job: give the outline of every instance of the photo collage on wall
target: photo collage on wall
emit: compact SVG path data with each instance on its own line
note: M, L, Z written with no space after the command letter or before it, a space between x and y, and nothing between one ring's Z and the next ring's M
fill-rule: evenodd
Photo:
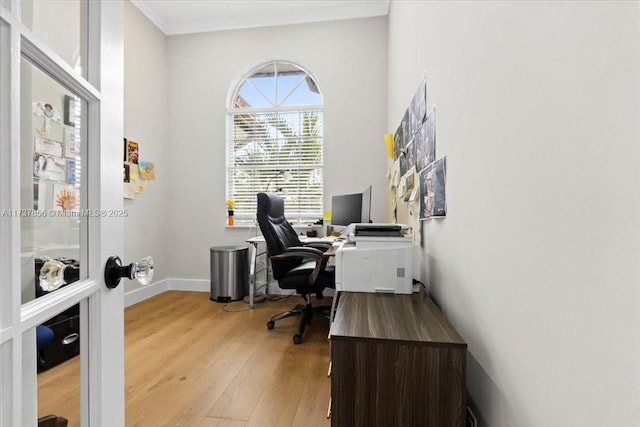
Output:
M407 178L416 172L419 176L419 188L415 188L420 202L419 214L421 220L446 216L446 194L445 190L446 174L446 162L444 157L436 160L436 118L435 107L427 114L426 101L427 95L426 76L421 82L408 107L394 135L394 159L399 162L400 176Z
M33 103L34 142L33 169L34 209L45 210L53 209L68 211L77 211L80 206L79 186L80 182L80 137L75 121L77 109L69 110L78 100L74 97L64 95L64 121L52 102L41 101Z
M151 161L145 161L140 159L140 147L139 143L130 139L123 138L124 144L123 182L124 184L124 199L134 199L136 194L146 193L148 180L155 180L155 163Z

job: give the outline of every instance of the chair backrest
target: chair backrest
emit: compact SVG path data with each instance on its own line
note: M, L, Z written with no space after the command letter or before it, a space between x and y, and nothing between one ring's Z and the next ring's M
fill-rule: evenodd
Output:
M286 218L284 214L284 199L280 196L275 194L257 193L257 218L260 229L265 239L267 249L267 253L270 257L285 252L287 248L302 245L295 231ZM281 261L271 260L274 279L278 280L285 274L292 269L301 264L302 258L289 258Z

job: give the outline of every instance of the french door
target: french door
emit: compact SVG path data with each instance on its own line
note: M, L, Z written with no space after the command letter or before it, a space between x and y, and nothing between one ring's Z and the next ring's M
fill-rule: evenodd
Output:
M104 266L109 256L123 254L122 168L123 144L123 66L124 6L122 1L68 0L0 0L0 427L36 426L41 415L38 410L38 371L48 349L58 341L51 320L64 313L73 312L73 321L80 330L64 337L61 345L75 342L79 347L80 426L124 426L124 361L123 286L108 290L104 280Z

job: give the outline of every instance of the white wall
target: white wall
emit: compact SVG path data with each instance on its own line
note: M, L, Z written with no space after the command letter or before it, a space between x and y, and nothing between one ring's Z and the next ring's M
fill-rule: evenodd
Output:
M315 75L323 92L325 105L325 207L329 207L331 194L362 191L368 184L373 184L373 205L374 219L385 220L385 187L386 157L383 137L386 119L386 57L387 45L386 18L365 19L175 36L169 37L170 124L170 146L171 176L168 188L170 199L168 206L167 237L169 243L170 277L186 279L209 279L209 247L218 245L241 244L256 231L243 228L225 229L225 115L229 90L253 67L270 60L288 60L302 65Z
M135 200L124 200L124 206L129 216L124 220L125 240L125 252L121 257L125 263L137 261L144 256L151 255L155 260L154 283L166 278L169 270L167 251L167 210L171 197L168 186L172 164L168 154L170 114L167 43L167 37L129 2L125 2L125 54L124 121L125 137L138 142L140 146L140 159L154 161L156 165L156 180L148 182L146 193L136 195ZM125 280L125 292L133 291L141 286L136 282Z
M438 156L447 155L447 219L423 223L423 246L420 258L420 276L468 344L468 384L470 399L484 426L637 426L640 415L640 300L639 296L640 172L640 80L639 2L434 2L396 1L391 4L389 23L388 130L395 130L424 70L427 74L428 104L437 104L436 143Z

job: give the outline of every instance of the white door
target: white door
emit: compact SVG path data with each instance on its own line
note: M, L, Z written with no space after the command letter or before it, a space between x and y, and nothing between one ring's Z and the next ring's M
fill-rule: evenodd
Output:
M37 396L40 333L35 330L57 315L77 307L80 335L80 423L84 426L124 426L124 350L123 285L111 290L104 285L104 266L109 256L123 254L122 178L123 174L123 54L124 10L122 1L50 0L0 0L0 382L0 427L36 426L39 418ZM46 266L47 275L36 275L37 267L42 274Z

